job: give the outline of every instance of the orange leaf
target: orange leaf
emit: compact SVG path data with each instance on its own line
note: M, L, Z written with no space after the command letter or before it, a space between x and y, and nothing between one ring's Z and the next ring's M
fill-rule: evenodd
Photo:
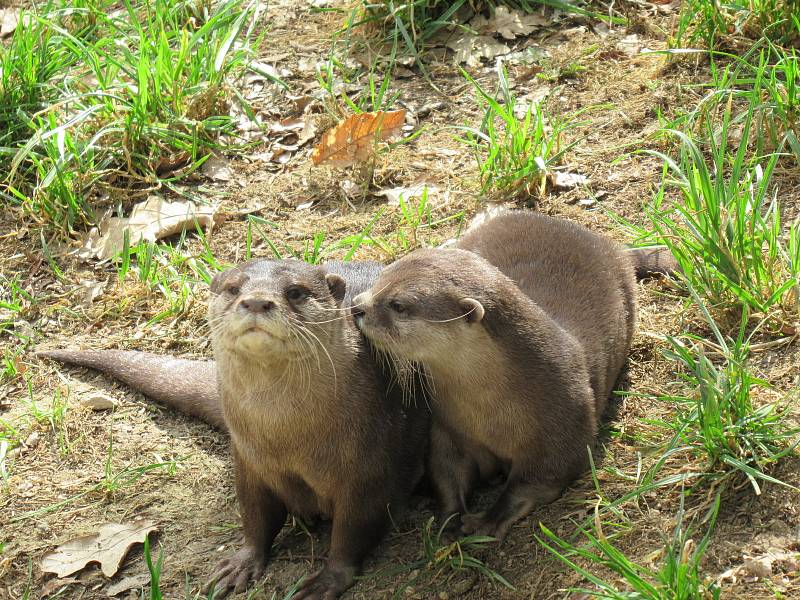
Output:
M405 120L405 110L388 112L382 111L352 115L327 132L312 153L312 160L315 165L327 164L331 166L341 168L365 161L372 156L376 143L398 134Z

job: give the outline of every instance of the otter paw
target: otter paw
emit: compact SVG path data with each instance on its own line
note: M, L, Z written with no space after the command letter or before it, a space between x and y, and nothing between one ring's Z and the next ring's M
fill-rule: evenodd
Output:
M461 520L462 524L461 530L464 534L490 536L500 540L505 536L507 528L503 527L503 523L499 522L484 512L485 513L470 514L464 515Z
M352 585L355 574L355 569L351 567L325 565L326 566L313 574L303 581L298 590L291 600L334 600L343 592Z
M224 559L218 563L206 586L205 593L209 593L213 589L215 593L215 598L222 598L232 590L236 593L244 591L250 582L261 578L264 574L266 562L265 556L250 547L244 547L228 558Z

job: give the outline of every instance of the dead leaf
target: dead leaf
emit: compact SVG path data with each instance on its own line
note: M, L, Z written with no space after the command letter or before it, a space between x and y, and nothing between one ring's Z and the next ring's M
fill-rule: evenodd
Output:
M19 9L15 8L5 8L0 10L0 37L8 37L15 31L19 23Z
M206 228L213 226L215 208L206 206L199 207L192 201L180 201L170 202L158 196L152 195L145 201L134 206L130 217L104 217L97 228L91 229L78 255L85 257L97 257L104 260L110 259L122 251L124 247L125 232L128 233L130 247L143 241L152 242L180 232L187 228L194 229L196 223Z
M79 304L84 307L90 306L94 301L96 299L101 296L107 284L105 281L100 282L92 280L81 280L79 289L80 293L80 297Z
M373 155L376 143L396 135L404 124L406 110L387 112L382 111L352 115L327 132L321 141L314 149L312 153L312 160L315 165L327 164L331 166L341 168L365 161Z
M132 589L138 589L150 582L150 578L148 574L144 573L132 576L125 577L116 583L107 588L106 592L109 597L115 596Z
M23 361L21 356L15 356L12 361L14 367L18 375L23 375L27 370L27 366Z
M41 567L44 572L56 573L58 577L65 577L83 569L90 563L98 562L105 577L111 577L119 570L124 558L132 545L143 542L149 533L157 529L152 522L137 520L130 523L119 524L109 523L101 526L97 534L83 536L70 540L42 558Z
M479 65L481 57L491 60L497 56L508 54L511 50L507 45L497 41L493 38L489 36L484 36L468 33L464 33L458 37L447 41L446 45L456 53L454 58L457 63L465 63L469 66L475 67Z
M550 24L551 20L539 14L525 14L519 11L512 10L504 6L496 6L493 17L487 18L480 15L474 18L470 23L470 27L483 34L490 34L497 33L506 40L513 40L519 36L528 35L536 29Z
M285 119L277 123L273 124L270 128L270 133L288 133L297 136L297 147L302 146L315 137L317 132L315 119L312 115L304 114L303 116Z
M70 585L79 582L74 578L56 578L48 581L43 585L39 593L39 598L43 599L62 590L64 588Z
M617 43L617 48L629 56L637 54L641 47L641 43L637 34L630 34L621 39Z
M389 205L395 206L399 205L401 196L406 203L413 198L420 198L427 188L428 199L439 189L425 182L420 182L410 186L402 187L396 187L375 192L375 195L386 197Z
M203 164L201 168L202 173L213 180L229 182L233 177L233 172L229 165L229 160L214 154L212 154Z
M564 172L560 172L551 173L551 177L554 187L564 189L571 189L585 184L588 180L587 176L575 173Z

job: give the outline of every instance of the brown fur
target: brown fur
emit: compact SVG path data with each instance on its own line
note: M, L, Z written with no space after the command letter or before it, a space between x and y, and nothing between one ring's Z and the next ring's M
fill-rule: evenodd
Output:
M217 567L211 579L219 593L242 588L263 574L270 546L289 512L305 518L324 516L333 518L331 545L326 567L306 580L295 598L333 598L351 585L366 554L379 542L390 522L390 514L401 509L421 476L428 437L428 416L425 408L404 407L401 390L392 388L345 308L354 293L369 286L381 269L373 263L333 264L321 269L298 261L257 260L216 276L208 312L217 371L218 397L206 393L193 404L181 400L169 402L187 409L198 404L206 408L206 421L215 421L214 407L220 405L224 424L231 436L236 472L236 487L243 523L245 546ZM164 379L147 390L150 395L166 398ZM129 374L127 381L140 390L145 384L145 374ZM204 370L199 376L207 383L214 377ZM77 363L74 356L50 355ZM108 371L86 360L82 364Z
M223 415L217 382L216 365L213 360L195 360L138 351L109 349L95 350L64 349L60 350L41 350L34 353L36 357L49 359L64 363L93 369L113 377L150 398L200 420L219 429L227 430ZM348 262L332 261L323 265L327 273L339 274L347 283L342 306L349 307L355 295L368 289L377 278L383 265L369 261Z
M216 368L213 361L193 360L136 351L116 350L49 350L34 353L37 357L50 359L65 363L91 368L107 374L149 397L218 428L226 429L216 383Z
M513 522L531 510L535 504L553 501L567 484L586 468L597 425L630 347L635 321L635 282L631 263L621 247L575 224L532 213L516 212L496 217L467 233L451 250L419 250L385 269L371 291L355 299L358 324L376 346L402 359L421 363L432 381L434 418L429 472L445 513L465 513L468 494L476 483L502 471L507 477L505 490L485 515L469 515L463 519L465 529L502 537Z

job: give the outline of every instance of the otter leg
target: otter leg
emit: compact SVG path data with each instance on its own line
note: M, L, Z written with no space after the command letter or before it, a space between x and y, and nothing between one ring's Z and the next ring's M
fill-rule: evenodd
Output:
M478 477L478 467L475 461L460 448L458 442L449 431L434 420L431 429L429 468L430 476L439 505L439 518L443 524L454 515L459 515L463 517L467 512L467 498ZM451 519L450 524L456 521L458 517Z
M245 590L249 582L260 578L264 572L269 551L276 536L286 522L287 510L284 504L271 489L264 485L255 474L239 458L234 449L234 459L236 470L236 489L242 520L245 543L243 547L231 556L219 562L209 580L205 590L215 589L216 597L223 597L233 590L237 593Z
M334 511L330 553L324 567L307 578L293 597L293 600L333 600L352 585L365 557L380 541L388 529L390 523L387 502L368 506L363 506L363 498L347 506L336 506ZM368 490L362 492L364 498L372 495ZM376 493L373 497L380 497Z
M462 529L463 533L472 533L491 536L501 540L505 537L510 527L517 521L532 511L535 506L550 503L561 495L564 487L562 483L552 483L532 482L509 478L504 490L493 506L486 512L464 516Z

